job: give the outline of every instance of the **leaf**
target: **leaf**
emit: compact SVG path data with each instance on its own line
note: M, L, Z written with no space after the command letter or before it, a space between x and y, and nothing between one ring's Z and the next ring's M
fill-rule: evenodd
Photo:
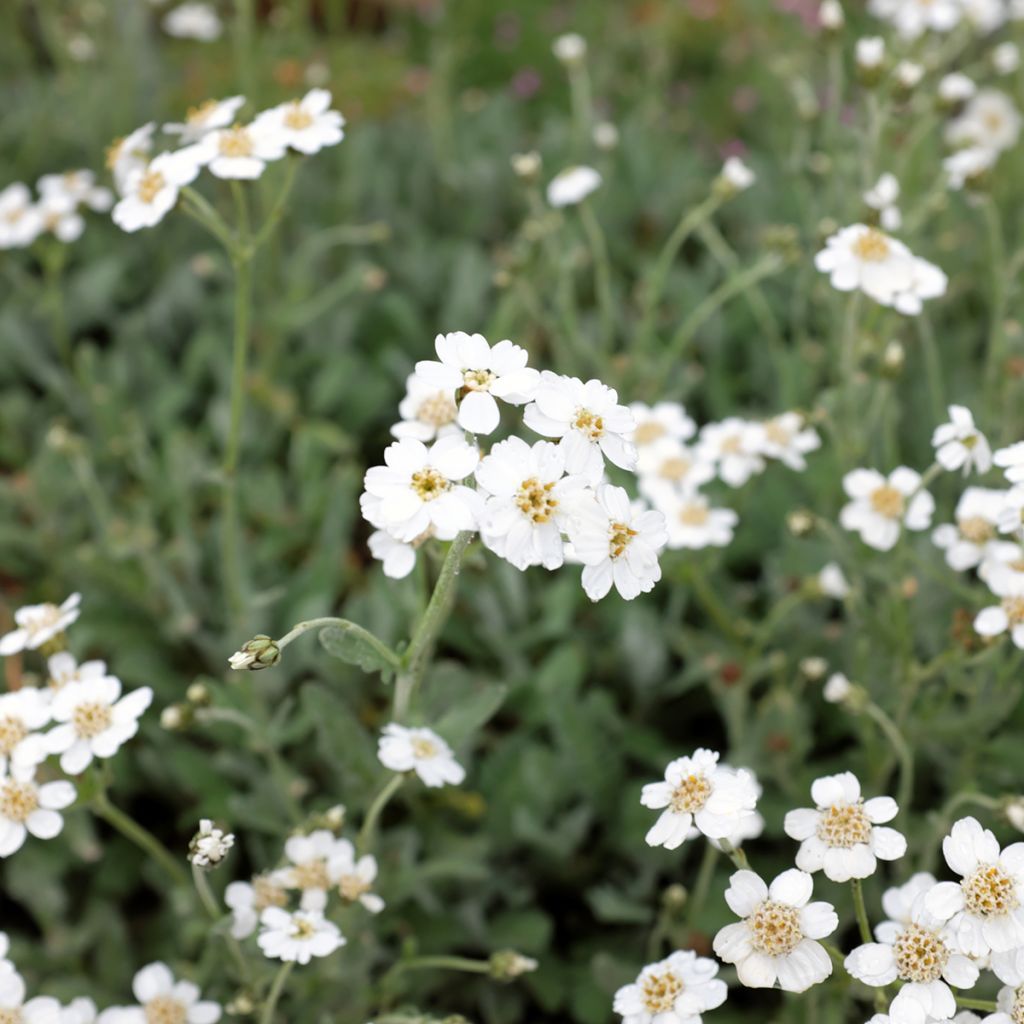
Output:
M328 653L350 664L356 665L366 672L392 673L398 671L400 664L398 656L372 633L355 623L345 622L344 624L326 627L320 631L319 638L322 645Z
M437 732L454 746L459 746L475 733L495 715L503 703L507 692L507 686L499 683L487 683L452 707L437 723Z

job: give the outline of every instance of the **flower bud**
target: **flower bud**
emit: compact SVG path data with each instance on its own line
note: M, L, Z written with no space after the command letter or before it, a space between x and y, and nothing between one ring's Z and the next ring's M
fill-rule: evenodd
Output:
M259 634L249 641L229 659L229 664L232 669L238 671L244 670L255 671L271 667L279 663L281 655L277 643L270 636Z
M511 163L514 173L521 179L529 182L537 180L540 174L542 166L542 158L536 150L514 154L511 159Z
M587 47L586 40L580 35L576 33L566 33L556 39L552 47L552 51L556 58L567 67L573 67L582 64L587 54Z
M662 894L661 899L662 906L668 911L672 913L679 913L685 906L689 897L688 891L682 884L674 883L666 888Z
M824 31L831 33L836 33L842 30L845 24L845 15L839 0L822 0L818 14L819 24Z
M210 694L208 689L204 683L198 682L194 682L186 689L186 699L192 704L198 706L207 706L210 702Z
M214 826L210 819L201 819L199 831L192 838L189 845L188 859L194 866L206 869L214 869L226 858L235 841L234 835Z
M594 125L592 135L595 146L599 149L606 152L611 151L617 148L619 143L619 131L614 123L607 121L602 121Z
M186 728L192 719L192 711L188 705L180 704L173 704L165 707L162 711L160 717L160 723L163 728L169 731L178 731Z
M728 199L749 188L756 182L756 176L752 169L738 157L732 156L726 160L720 173L713 185L713 189L718 196L723 199Z
M490 975L498 981L509 982L524 974L536 970L538 966L538 961L532 958L527 957L513 950L501 950L492 954L490 958Z
M800 671L808 680L817 681L823 677L828 668L828 662L823 658L815 656L811 656L801 660L799 664Z
M858 73L861 81L865 86L873 86L878 84L881 79L885 61L885 43L882 37L866 37L857 41L856 48L856 61Z
M799 509L790 513L787 517L786 522L789 532L794 536L799 537L806 536L812 532L814 528L814 517L812 513L803 509Z

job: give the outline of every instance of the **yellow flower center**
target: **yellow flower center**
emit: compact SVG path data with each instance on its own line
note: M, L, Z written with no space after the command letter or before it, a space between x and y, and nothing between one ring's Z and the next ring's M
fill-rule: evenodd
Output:
M117 137L107 149L105 156L105 164L108 170L113 170L120 159L125 140L124 137Z
M247 128L236 125L230 129L224 130L220 135L218 141L218 148L221 155L230 158L245 158L253 155L253 142Z
M676 785L672 793L670 804L671 810L675 813L695 813L703 808L711 794L712 787L704 775L694 773L684 778Z
M166 181L164 177L159 171L147 170L140 180L136 190L139 200L146 204L151 204L166 186Z
M958 527L961 534L966 540L976 544L982 544L992 539L995 535L995 529L989 521L980 516L970 516L958 520Z
M793 436L793 432L785 427L782 423L780 419L774 419L765 423L764 427L766 436L769 441L782 447L788 446Z
M424 503L433 501L449 490L451 486L450 482L438 471L430 466L413 473L411 480L412 488Z
M1014 996L1014 1000L1010 1014L1012 1021L1016 1024L1024 1024L1024 985L1016 989Z
M551 494L555 484L551 482L542 484L535 478L530 478L522 482L514 500L518 508L537 525L549 522L554 515L559 503Z
M692 461L680 456L675 456L664 460L659 468L658 474L661 478L676 481L682 480L689 471L692 466Z
M414 756L418 759L428 759L434 757L438 754L438 747L433 741L427 738L419 737L411 739L411 745Z
M646 1010L652 1014L666 1013L672 1010L684 987L682 980L672 970L667 970L662 973L653 973L644 978L640 983L642 997Z
M302 940L307 940L312 938L316 933L316 927L313 922L305 918L300 918L293 921L292 930L292 937Z
M735 434L727 437L721 442L720 449L723 454L732 455L742 453L743 447L742 436Z
M869 499L872 509L877 513L888 518L900 518L905 510L905 497L899 490L889 484L884 484L872 492Z
M199 105L189 108L186 115L186 122L190 125L195 125L204 123L217 108L217 101L211 99L205 101Z
M766 899L748 919L751 943L756 951L772 956L785 955L793 951L803 938L800 928L799 913L797 908Z
M983 917L1004 915L1017 908L1019 903L1013 880L997 865L982 865L961 883L965 897L966 907L970 913Z
M1011 627L1024 623L1024 597L1020 596L1006 597L1000 602L1007 616Z
M275 881L264 875L253 877L252 882L254 893L254 910L261 911L269 907L284 907L287 901L287 895L285 889Z
M24 1019L20 1007L15 1007L11 1008L0 1008L0 1024L23 1024Z
M314 122L314 117L302 107L300 101L293 101L283 119L284 126L295 131L300 131L309 128Z
M12 716L2 716L0 720L0 755L9 756L15 748L28 733L28 729L20 718L16 718Z
M86 739L94 737L109 728L112 722L112 714L109 705L99 702L85 702L75 707L72 717L72 723L78 736Z
M687 503L682 506L678 513L678 518L679 522L686 526L698 527L706 524L710 515L709 509L705 505L698 503Z
M869 228L861 234L852 245L852 251L859 259L865 262L882 262L890 256L891 248L889 240L880 230L873 228Z
M850 848L855 845L869 843L871 836L871 823L866 814L861 803L851 804L836 804L824 811L817 827L817 836L830 847Z
M617 522L610 525L610 557L615 560L624 554L633 538L637 536L637 532L625 524Z
M36 786L30 782L20 782L14 779L8 779L0 788L0 816L16 823L24 823L29 816L38 808L38 795Z
M326 861L321 858L296 865L292 868L291 876L294 887L304 890L319 889L327 889L330 884Z
M986 128L992 133L997 133L1004 127L1004 120L1002 115L994 111L988 111L982 117L982 121Z
M147 1024L187 1024L187 1009L180 1001L169 995L160 995L147 1002L144 1007L144 1013Z
M456 417L456 404L444 391L440 391L422 400L416 412L417 420L435 428L441 427L453 422Z
M491 385L496 378L496 375L490 371L485 369L478 369L464 371L464 386L466 390L484 392L489 391Z
M662 424L655 420L650 420L639 425L634 432L634 443L638 445L647 445L661 438L667 433L666 429Z
M603 436L604 430L603 418L584 408L578 408L573 424L577 430L586 435L593 441L599 440Z
M894 944L893 950L900 978L906 981L921 983L927 983L940 978L951 953L944 942L936 935L918 925L913 924L899 935Z
M358 900L361 896L370 891L370 884L354 873L342 876L338 885L338 890L343 899L352 902Z

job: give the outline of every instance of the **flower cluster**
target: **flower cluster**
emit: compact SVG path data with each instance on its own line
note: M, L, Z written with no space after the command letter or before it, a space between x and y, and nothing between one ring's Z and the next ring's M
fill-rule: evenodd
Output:
M94 173L88 170L72 170L59 174L47 174L40 178L36 186L37 196L22 182L11 183L0 192L0 249L26 248L45 235L64 243L75 242L85 230L83 211L106 212L114 200L110 190L96 184Z

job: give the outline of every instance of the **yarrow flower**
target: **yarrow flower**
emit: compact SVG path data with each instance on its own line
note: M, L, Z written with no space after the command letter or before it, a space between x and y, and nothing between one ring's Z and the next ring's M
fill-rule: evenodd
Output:
M792 470L801 471L806 470L806 455L820 448L821 444L820 436L814 428L807 426L805 418L800 412L789 411L767 420L761 425L760 450L762 455L780 461Z
M447 433L460 433L460 428L457 419L456 387L445 387L432 384L416 374L411 374L406 380L406 394L399 406L400 421L391 427L391 435L398 439L408 437L427 443Z
M737 417L729 417L719 422L708 423L701 429L697 452L700 458L714 465L721 480L733 488L742 486L754 475L763 471L765 467L763 454L766 438L765 429L762 424Z
M263 911L260 921L262 926L256 942L267 958L306 965L315 957L327 957L347 942L334 922L327 921L320 912L299 910L291 913L278 907L271 907Z
M708 498L699 492L683 490L677 493L662 495L657 502L658 510L663 514L667 536L667 547L672 550L685 549L702 549L708 547L724 547L731 543L739 517L733 509L712 507Z
M726 1000L728 992L726 984L717 977L718 965L713 959L698 956L695 952L687 950L674 952L668 958L645 966L634 983L623 986L615 993L613 1010L623 1016L623 1024L700 1024L701 1014L722 1005Z
M37 688L25 686L18 690L0 694L0 766L8 762L17 766L33 766L43 761L48 753L45 736L39 731L51 721L51 712L47 696Z
M81 595L73 592L60 606L48 603L20 607L14 614L16 628L0 638L0 655L8 656L27 650L36 650L58 637L79 618Z
M199 830L190 842L188 860L197 867L210 868L218 866L227 856L235 841L235 836L215 826L211 819L201 819Z
M946 130L946 140L950 145L959 149L975 147L1001 153L1016 145L1022 126L1022 115L1008 95L996 89L983 89L971 96L961 114L950 122Z
M195 180L199 172L199 164L190 149L159 154L151 161L127 174L122 187L122 197L113 209L112 216L115 223L123 230L129 233L154 226L176 205L181 188Z
M379 741L378 758L386 768L396 772L415 772L422 782L429 787L439 787L447 784L458 785L465 779L465 770L455 759L450 747L439 735L427 728L411 728L392 723L385 726Z
M40 784L35 781L35 766L16 765L0 766L0 857L8 857L22 847L28 834L40 839L52 839L63 830L63 819L59 812L72 804L76 797L75 787L68 781L57 781Z
M1005 502L1005 492L977 487L968 487L961 494L954 513L955 522L938 525L932 533L933 544L944 550L947 564L955 570L961 572L978 567L992 552L993 546L1003 543L997 540L999 517Z
M323 911L327 904L328 893L337 880L331 874L330 863L337 850L339 841L330 830L318 829L306 835L292 835L287 840L283 849L289 865L281 869L277 876L286 888L301 891L301 909L311 911Z
M552 179L547 188L547 200L552 207L559 208L576 205L580 203L601 186L602 179L597 170L587 166L573 166L563 170Z
M165 133L179 136L181 143L186 144L196 142L210 131L231 126L238 112L246 102L244 96L237 95L223 100L209 100L188 111L184 122L173 122L164 124L162 129Z
M986 438L975 426L972 413L965 406L951 405L948 410L950 421L936 428L932 437L932 444L936 451L936 461L950 472L961 468L965 476L973 470L981 474L986 473L992 466L992 451Z
M680 403L666 401L649 406L641 402L632 403L628 408L634 419L634 430L628 439L639 449L663 440L686 441L696 434L696 424Z
M995 451L993 458L994 465L1002 469L1005 477L1011 483L1024 483L1024 442L1018 442L1009 446L1001 448Z
M177 38L206 42L211 42L219 38L222 32L222 23L214 8L210 4L201 2L185 2L174 8L165 15L161 24L167 34Z
M695 827L711 840L727 838L734 833L739 823L754 812L760 790L752 774L745 770L735 770L719 763L720 754L701 747L693 755L676 759L667 766L664 781L648 784L643 787L641 798L642 806L663 811L645 838L648 845L676 849L690 837L691 828Z
M850 772L819 778L812 784L811 793L816 808L791 810L785 815L784 830L787 835L801 843L795 866L810 873L820 870L832 881L841 882L869 877L877 869L877 860L897 860L905 854L907 846L905 837L894 829L882 826L897 815L898 808L893 798L885 796L863 800L859 780Z
M838 918L832 905L826 902L810 902L813 885L810 874L791 868L779 875L769 886L751 870L741 870L732 875L725 897L730 908L743 921L723 927L714 938L714 951L722 961L735 964L739 981L747 987L768 988L778 985L785 991L802 992L829 977L832 972L831 958L818 940L828 937L838 927Z
M20 974L12 969L0 972L0 1020L11 1021L15 1024L55 1024L60 1014L60 1005L57 1000L50 997L37 997L26 1000L26 985Z
M993 594L1000 599L998 604L989 606L980 611L974 621L974 627L977 633L985 637L994 637L1008 632L1015 646L1019 649L1024 649L1024 574L1005 567L1000 567L992 570L987 576L986 581Z
M134 977L132 985L133 994L140 1005L131 1007L118 1007L112 1015L118 1024L150 1024L173 1021L177 1024L214 1024L221 1019L222 1009L218 1003L201 999L200 989L192 982L176 979L168 966L161 962L155 962L139 970Z
M328 864L328 872L333 884L341 897L347 903L358 902L371 913L378 914L385 908L385 902L381 897L371 891L378 872L377 860L370 853L357 858L354 845L348 840L340 838L335 845Z
M155 122L149 122L121 138L115 140L108 148L106 154L106 166L111 172L117 192L124 196L127 181L135 172L144 170L149 162L153 146L153 137L156 127Z
M835 562L828 562L818 573L817 582L822 594L837 600L844 600L849 594L851 589L848 581L840 566Z
M197 167L206 166L215 177L228 180L252 180L260 177L268 164L285 156L287 144L284 134L265 121L261 125L258 121L248 125L236 125L212 130L191 146L172 155L185 162L191 162Z
M915 40L927 31L945 33L951 31L960 22L962 15L962 7L959 0L870 0L868 7L870 13L889 22L905 40Z
M278 871L256 876L250 882L234 881L227 886L224 896L225 902L232 912L232 923L231 934L237 939L241 940L253 934L258 926L262 912L269 907L285 908L288 900L288 895L284 871Z
M23 182L16 182L0 190L0 249L24 248L32 244L44 229L40 210L35 206L30 189Z
M290 148L307 155L314 154L326 147L340 143L344 137L345 120L341 113L331 109L332 95L327 89L313 88L301 99L290 101L260 113L253 122L253 132L257 135L265 133Z
M928 492L921 489L921 475L907 467L899 467L886 477L874 469L857 469L845 474L843 481L844 490L852 500L841 509L840 522L844 529L857 532L865 543L878 550L887 551L894 547L903 527L917 531L928 528L934 511L934 500Z

